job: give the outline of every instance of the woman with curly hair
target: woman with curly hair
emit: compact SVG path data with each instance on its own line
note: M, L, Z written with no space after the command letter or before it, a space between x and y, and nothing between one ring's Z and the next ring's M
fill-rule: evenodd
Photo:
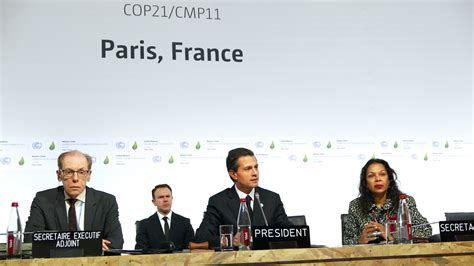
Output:
M359 197L350 202L347 220L345 226L344 245L348 245L376 243L386 238L385 230L384 226L388 219L392 220L396 220L398 209L400 195L403 194L398 188L396 172L392 169L386 161L381 159L370 159L362 169L360 174ZM415 201L413 197L407 195L407 201L413 229L413 238L428 238L432 234L432 229L425 217L423 217L417 209ZM381 235L373 234L379 231Z

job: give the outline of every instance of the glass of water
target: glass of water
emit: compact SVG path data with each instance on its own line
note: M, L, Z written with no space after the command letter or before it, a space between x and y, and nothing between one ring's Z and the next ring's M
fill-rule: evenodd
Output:
M389 244L396 244L397 242L398 233L397 228L397 222L396 220L392 220L388 219L385 225L385 228L386 242L384 243Z
M233 250L233 225L221 225L219 226L220 238L220 247L221 251L229 251Z

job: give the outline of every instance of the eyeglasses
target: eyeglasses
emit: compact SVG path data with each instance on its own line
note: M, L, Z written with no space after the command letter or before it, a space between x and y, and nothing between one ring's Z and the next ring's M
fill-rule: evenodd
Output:
M71 178L75 175L73 174L77 174L78 178L83 178L87 177L90 173L90 170L86 170L82 169L76 171L71 169L60 169L59 171L63 178L63 180Z

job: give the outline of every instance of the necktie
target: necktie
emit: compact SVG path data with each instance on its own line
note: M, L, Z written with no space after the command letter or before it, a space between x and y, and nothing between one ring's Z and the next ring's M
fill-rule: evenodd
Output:
M246 203L249 213L251 221L253 220L253 211L251 207L252 198L248 195L246 197Z
M161 218L163 219L165 223L164 227L164 231L165 239L168 240L169 240L169 230L170 230L168 221L168 217L164 216L166 217Z
M67 200L70 206L69 209L68 213L69 225L69 231L77 231L77 222L75 206L77 199L69 198Z

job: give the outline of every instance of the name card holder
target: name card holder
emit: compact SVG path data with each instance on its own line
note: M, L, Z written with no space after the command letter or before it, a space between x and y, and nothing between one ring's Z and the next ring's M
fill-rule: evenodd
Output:
M474 220L467 220L463 221L439 221L440 237L442 242L466 241L474 241Z
M310 234L309 230L309 226L305 225L294 225L292 226L258 226L252 227L252 238L253 242L252 249L256 250L267 249L294 248L307 248L311 247Z
M32 258L50 258L71 257L94 256L102 256L102 233L99 231L76 231L54 232L48 231L50 232L37 232L33 233L32 250Z

